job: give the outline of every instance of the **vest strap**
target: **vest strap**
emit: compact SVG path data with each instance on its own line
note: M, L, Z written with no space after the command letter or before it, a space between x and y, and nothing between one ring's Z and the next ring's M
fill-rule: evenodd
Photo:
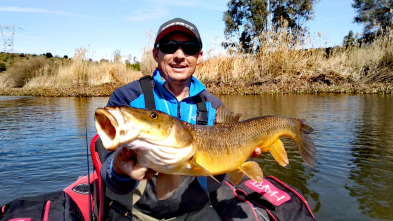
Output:
M154 97L153 93L153 89L154 89L151 82L152 81L152 77L148 75L144 76L139 79L141 85L142 91L144 95L145 103L145 108L154 110L156 109Z
M195 98L195 100L197 107L197 125L207 125L208 123L208 112L206 107L206 103L204 97L203 97L200 92Z

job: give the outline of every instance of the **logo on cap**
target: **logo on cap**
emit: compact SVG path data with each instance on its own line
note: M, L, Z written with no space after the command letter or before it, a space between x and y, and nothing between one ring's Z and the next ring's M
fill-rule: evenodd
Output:
M178 25L180 25L186 27L188 29L192 30L195 28L185 23L181 22L175 22L170 24L169 24L161 29L161 31L162 31L171 26Z

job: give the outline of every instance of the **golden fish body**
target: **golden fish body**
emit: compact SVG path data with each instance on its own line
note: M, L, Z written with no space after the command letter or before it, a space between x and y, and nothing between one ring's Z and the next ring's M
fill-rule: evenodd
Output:
M308 132L312 132L311 128L303 124L302 121L294 118L288 118L277 116L266 116L244 121L237 123L222 124L206 127L188 125L195 130L190 130L194 138L194 145L197 150L194 156L197 163L202 166L213 174L220 174L229 172L236 169L240 165L247 160L258 146L264 152L268 152L275 142L279 142L279 137L284 136L291 138L299 145L302 156L304 155L306 163L313 165L315 157L315 150L312 142L307 133L302 130L303 126ZM285 166L288 162L285 158L284 160L276 159L281 165ZM300 139L305 139L305 137L309 147L304 148ZM307 150L312 152L307 154Z
M308 134L314 130L302 120L278 116L266 116L247 120L239 122L219 123L213 126L207 126L193 125L170 116L159 111L124 107L108 107L96 109L95 119L96 129L103 142L104 147L109 150L115 150L120 146L126 146L134 150L137 156L137 162L141 165L152 169L162 174L200 176L211 176L228 173L230 180L235 184L239 182L244 174L254 180L261 182L263 175L258 163L247 160L258 146L264 152L270 151L277 162L283 166L289 164L283 143L278 139L282 136L286 136L294 140L304 161L310 166L314 165L316 151L313 143ZM216 116L231 116L227 109L219 108ZM169 190L157 190L157 194L164 198L168 197L167 192L174 189ZM166 182L162 185L171 185ZM157 177L157 189L159 182Z

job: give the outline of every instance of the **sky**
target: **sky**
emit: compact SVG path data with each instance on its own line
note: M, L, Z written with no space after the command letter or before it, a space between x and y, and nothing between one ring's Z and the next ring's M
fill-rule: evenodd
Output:
M87 49L86 57L98 61L103 58L111 60L115 52L120 52L124 59L136 57L139 61L142 54L154 40L157 30L162 23L176 17L180 17L190 21L198 27L203 43L203 51L208 55L208 50L219 51L220 42L224 39L224 31L225 25L222 19L224 13L227 9L227 0L185 0L181 1L169 0L71 0L65 1L55 0L0 0L0 24L3 28L0 49L4 51L4 38L13 39L14 53L42 54L49 52L56 56L65 56L72 57L77 49ZM317 38L314 43L316 47L327 47L341 44L345 35L351 30L355 33L362 33L362 25L353 23L355 11L351 6L353 0L320 0L314 7L314 18L307 25L310 29L311 35L315 37L319 31L321 37ZM13 38L10 27L14 27ZM12 47L7 47L8 51Z

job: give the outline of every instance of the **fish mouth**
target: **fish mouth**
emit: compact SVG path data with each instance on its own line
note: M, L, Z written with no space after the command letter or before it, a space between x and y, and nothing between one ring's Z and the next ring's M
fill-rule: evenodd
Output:
M95 111L95 125L97 133L101 139L103 144L106 149L111 150L117 147L119 143L120 139L120 134L118 130L116 128L120 127L116 119L107 109L103 108L100 108Z
M121 110L117 107L107 107L103 108L98 108L95 112L95 125L97 133L100 137L105 148L110 151L116 150L120 144L125 142L124 139L131 140L135 138L138 132L135 125L126 125L131 129L128 131L124 131L125 120L122 115Z

